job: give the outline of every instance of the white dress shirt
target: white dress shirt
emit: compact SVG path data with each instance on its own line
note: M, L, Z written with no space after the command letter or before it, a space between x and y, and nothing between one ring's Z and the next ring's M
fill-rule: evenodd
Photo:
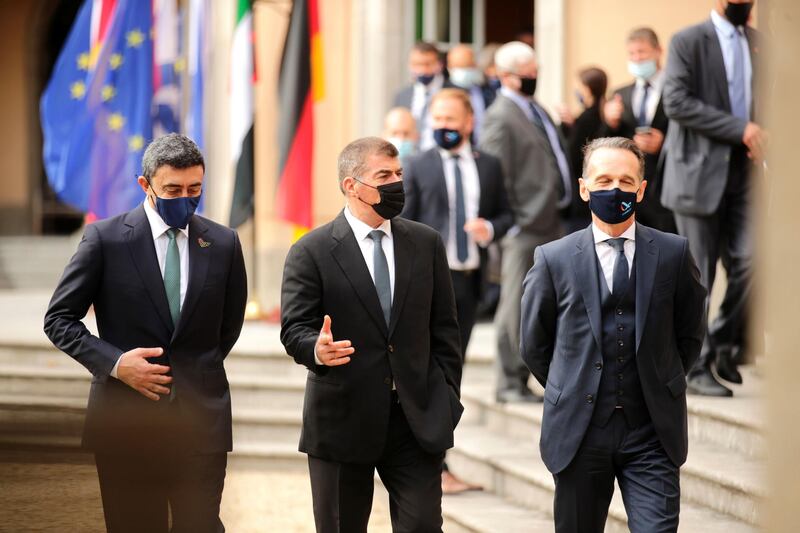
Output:
M605 241L614 237L605 233L592 222L592 229L595 245L595 250L609 291L613 294L613 276L615 263L618 251ZM636 224L635 222L619 237L626 238L624 245L624 251L628 265L629 277L633 267L633 261L635 254L635 234Z
M391 296L393 302L393 298L395 283L395 272L394 249L391 225L391 221L385 220L378 228L373 228L354 216L347 206L344 209L344 215L353 232L374 284L375 279L373 253L374 247L374 241L368 234L374 230L382 230L385 235L380 242L388 264ZM323 365L322 361L317 356L315 346L314 353L314 358L317 365Z
M477 167L473 155L471 146L469 142L465 142L459 149L453 152L443 149L439 149L442 160L448 199L448 208L449 218L448 237L445 244L450 269L462 271L469 270L477 270L480 266L480 258L477 244L470 234L467 234L467 244L468 256L464 262L459 261L457 251L456 226L456 214L455 161L453 157L454 152L459 156L458 163L461 174L464 197L465 221L477 218L480 204L480 184ZM489 223L490 233L494 232Z
M730 102L734 100L732 95L734 67L734 46L741 46L744 62L745 86L745 96L747 116L751 117L752 91L752 65L748 43L743 28L737 28L727 19L712 9L711 17L719 42L722 52L726 74Z
M157 258L162 279L164 275L166 257L169 238L166 233L170 227L165 223L161 217L151 206L146 197L143 205L149 225L154 243ZM189 235L188 224L185 228L179 229L176 240L180 258L180 303L182 308L184 302L188 285L189 269L188 241ZM113 368L110 375L117 378L119 358Z
M660 100L664 82L664 74L662 70L659 70L647 80L636 78L631 98L631 104L634 116L638 120L638 115L644 95L644 88L645 80L650 86L647 94L646 109L646 120L647 124L651 124L655 115L658 104Z
M413 95L411 105L411 112L417 122L420 138L419 142L420 152L435 146L432 130L429 123L429 105L433 96L442 89L444 82L444 78L442 74L437 74L434 78L427 86L419 82L414 82L413 87Z

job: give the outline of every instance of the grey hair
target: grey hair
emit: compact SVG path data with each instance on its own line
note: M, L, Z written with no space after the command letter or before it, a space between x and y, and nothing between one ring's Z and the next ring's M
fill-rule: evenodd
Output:
M645 159L642 150L637 146L633 140L625 137L603 137L592 140L583 147L584 160L583 161L582 176L585 180L591 155L597 150L604 148L620 149L629 151L635 155L639 163L638 176L640 180L644 178Z
M344 192L342 182L346 176L359 177L367 170L367 165L366 161L369 156L374 154L387 156L394 158L399 156L399 152L395 146L389 142L379 137L364 137L351 142L340 153L338 159L338 177L340 190Z
M205 170L204 158L199 148L193 140L186 136L178 133L171 133L155 139L150 143L143 154L142 163L142 175L149 180L154 176L161 167L168 166L178 169L185 169L200 165Z
M503 45L495 51L494 62L497 70L500 72L516 73L518 67L531 61L536 61L536 54L533 48L527 44L519 41L513 41Z

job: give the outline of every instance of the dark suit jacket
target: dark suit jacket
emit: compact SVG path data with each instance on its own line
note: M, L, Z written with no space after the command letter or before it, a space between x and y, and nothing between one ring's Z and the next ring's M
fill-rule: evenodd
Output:
M566 127L563 123L561 129L567 140L566 154L572 171L571 190L572 194L569 217L569 225L572 231L582 228L591 222L591 214L587 202L584 202L580 196L578 177L582 176L583 156L583 148L586 144L599 137L603 136L601 132L602 122L600 111L600 104L598 102L593 106L585 109L575 120L571 127Z
M663 205L680 214L706 216L716 211L726 186L732 148L741 147L743 134L747 121L731 114L726 72L720 44L711 19L700 24L684 29L672 38L666 69L666 80L662 95L664 109L671 122L664 146L664 169L662 199ZM758 57L758 33L748 26L745 31L749 43L754 82L756 80ZM753 83L753 102L757 102Z
M289 355L308 368L300 450L310 455L338 462L375 464L384 449L390 413L393 380L408 423L420 446L429 453L440 453L453 446L453 432L463 410L459 400L461 357L453 291L444 247L438 233L427 226L400 218L392 220L396 277L390 324L386 326L375 287L355 237L344 215L340 213L333 221L308 233L289 250L284 269L281 303L281 339ZM351 340L355 351L349 364L333 367L315 365L314 350L325 313L331 316L334 340Z
M422 153L409 160L404 168L403 179L406 197L403 217L423 223L438 231L445 243L449 237L449 205L442 158L438 148L433 148ZM480 184L480 195L478 217L486 219L493 225L495 241L501 239L513 224L513 214L508 203L504 183L502 169L497 158L476 149L473 154ZM485 266L486 254L484 248L479 248L481 256L481 267Z
M536 378L546 388L540 445L542 460L551 472L558 473L569 465L580 445L596 404L587 402L587 395L597 395L601 374L595 365L602 360L602 327L600 288L598 284L598 264L592 231L589 227L537 248L533 267L526 276L522 304L521 337L521 356ZM662 232L637 224L635 261L636 275L636 362L646 403L657 433L670 459L678 466L685 461L687 454L686 374L699 354L704 334L704 303L706 294L685 238Z
M187 291L177 327L173 327L150 227L142 205L132 211L88 225L76 253L67 266L52 298L44 320L44 330L54 344L87 368L93 375L87 410L83 443L90 450L106 453L137 453L157 452L173 442L181 449L206 453L230 451L232 446L230 394L223 362L240 334L246 301L246 277L240 243L235 231L195 215L189 222L189 277ZM138 347L162 347L165 355L148 361L170 365L177 399L171 403L166 396L154 402L109 374L121 353ZM99 337L92 335L81 321L90 306L94 307ZM199 239L211 244L201 248Z
M509 202L515 215L515 223L525 232L547 238L555 237L562 231L557 204L562 177L557 164L552 154L548 138L526 116L515 102L499 93L485 116L480 139L480 149L498 158L502 166Z
M411 110L413 101L414 89L414 83L412 83L403 87L397 91L393 102L393 106L398 107L405 107ZM446 78L443 83L442 88L459 88L447 80Z

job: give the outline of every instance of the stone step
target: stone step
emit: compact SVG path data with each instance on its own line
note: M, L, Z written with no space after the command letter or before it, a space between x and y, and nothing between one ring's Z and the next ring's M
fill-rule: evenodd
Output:
M537 441L534 437L525 440L500 435L480 425L460 425L456 433L456 447L448 453L448 464L453 472L469 482L480 484L487 490L516 504L546 513L552 513L554 481L539 457ZM702 531L716 531L730 533L755 532L756 507L761 498L755 487L729 477L731 468L727 469L728 475L719 474L713 477L701 464L709 450L694 450L689 453L695 457L682 470L681 478L682 496L681 530L689 532ZM626 531L626 517L620 493L617 489L610 508L607 532Z
M710 444L724 450L731 450L753 459L762 458L766 447L760 402L754 389L761 385L752 368L742 368L746 380L751 383L733 398L712 398L693 396L687 396L688 424L690 442L701 442ZM462 392L462 401L467 409L471 421L486 424L489 429L511 436L526 438L537 432L541 424L542 404L499 404L494 401L494 387L487 384L465 383Z
M443 497L442 510L445 523L443 529L449 533L551 533L554 527L552 518L546 513L516 505L494 494L484 491L473 491L455 495L448 495Z

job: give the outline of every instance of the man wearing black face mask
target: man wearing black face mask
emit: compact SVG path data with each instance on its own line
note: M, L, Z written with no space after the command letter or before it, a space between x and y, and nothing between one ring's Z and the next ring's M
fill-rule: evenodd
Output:
M240 334L246 301L246 277L240 244L236 232L194 214L203 186L204 159L195 143L183 135L171 134L152 141L142 157L142 175L137 179L145 195L143 205L123 214L88 226L76 253L65 270L45 315L45 331L52 342L90 370L93 375L82 445L94 453L108 531L167 531L171 514L172 531L223 532L219 511L228 453L232 446L230 393L222 363ZM81 321L93 304L100 336L91 335Z
M417 123L417 129L420 134L419 145L421 150L426 150L436 145L432 135L432 130L428 121L430 100L440 89L448 87L455 87L442 75L442 62L440 58L438 49L431 43L420 41L414 45L409 53L409 61L408 66L410 74L413 80L411 84L399 90L395 96L393 106L409 108Z
M759 56L758 33L746 24L754 3L740 0L719 0L709 20L683 30L673 37L668 58L663 95L664 110L671 121L664 147L663 205L673 210L678 232L688 238L693 254L697 258L703 282L711 290L714 284L718 259L722 260L727 276L726 290L716 318L709 327L700 357L689 375L689 393L713 396L732 396L732 390L719 382L718 378L738 385L743 380L736 367L737 354L742 351L741 332L747 329L745 318L751 291L752 279L751 206L753 175L763 163L766 134L757 123L756 76Z
M529 402L542 401L526 386L530 373L520 359L518 350L519 340L520 300L524 275L532 265L534 248L539 245L559 237L562 233L559 211L568 208L571 202L571 181L569 164L560 134L547 113L534 99L538 69L535 51L523 42L511 42L500 47L495 55L495 65L503 85L495 101L486 114L479 148L500 159L510 204L514 213L516 226L510 230L502 243L502 275L501 294L495 319L498 342L498 379L496 395L497 402Z
M367 532L376 468L388 491L394 531L441 531L441 475L444 452L453 445L453 431L463 411L459 398L461 359L454 298L445 248L438 233L425 225L397 217L404 205L402 174L397 148L383 139L368 137L351 142L339 155L339 183L347 205L335 220L308 233L291 247L285 263L281 299L281 339L289 355L308 369L300 451L307 453L317 532Z
M634 210L645 194L644 154L631 139L618 137L596 139L586 146L580 197L589 203L593 218L589 227L537 248L533 266L525 278L522 311L521 356L537 380L546 388L540 442L542 460L555 477L554 520L557 533L603 532L616 477L622 493L631 532L677 532L680 504L679 468L687 458L686 373L697 357L702 343L705 291L685 238L651 229L636 222Z

